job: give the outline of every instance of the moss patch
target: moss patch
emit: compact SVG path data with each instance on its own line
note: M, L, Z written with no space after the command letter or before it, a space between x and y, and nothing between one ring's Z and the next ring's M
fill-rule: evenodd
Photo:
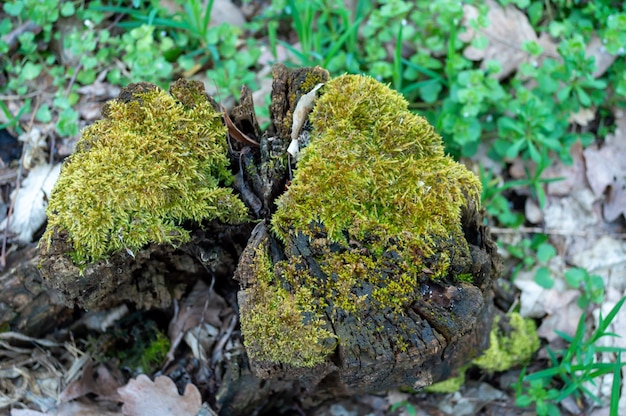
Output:
M256 251L254 276L257 280L254 286L246 290L247 300L245 304L240 305L242 330L246 337L246 351L251 358L258 361L285 362L298 367L311 367L322 362L324 358L336 345L336 336L326 328L326 323L314 308L312 292L304 287L293 293L276 282L272 264L269 258L266 245L261 245Z
M425 391L432 393L437 393L444 394L458 392L465 382L466 378L466 373L469 366L464 366L458 370L459 375L455 377L452 377L440 382L435 383L425 388Z
M487 372L494 372L503 371L515 366L525 365L529 363L533 354L540 348L540 341L538 336L535 323L530 319L525 319L518 313L511 313L507 315L510 319L509 324L512 328L510 333L505 336L499 328L499 320L497 316L494 321L494 325L490 335L490 347L479 357L472 362L476 365Z
M150 243L164 243L175 244L189 240L189 234L180 224L188 219L196 222L215 219L226 222L241 222L247 218L246 206L229 189L219 186L232 180L228 167L226 133L220 114L213 109L200 82L178 81L171 86L170 94L150 84L132 84L123 91L119 98L106 104L103 110L104 118L84 130L74 153L64 165L59 179L52 193L48 210L48 226L43 241L50 243L52 234L66 231L73 248L72 258L77 265L85 265L122 249L130 253Z
M286 246L287 260L278 262L273 268L262 255L255 258L258 276L256 285L261 285L256 294L255 312L259 317L270 312L270 305L286 301L288 293L293 299L286 302L280 319L269 327L251 323L252 314L242 314L242 325L247 348L278 362L301 366L300 352L292 346L285 350L271 342L261 341L266 333L303 330L308 325L307 344L322 346L329 333L321 331L343 314L370 313L387 310L401 315L419 295L420 281L467 278L470 271L471 257L460 225L460 210L471 201L478 204L481 188L479 180L463 166L444 154L441 138L423 117L410 113L407 103L401 95L368 76L345 75L326 82L310 118L312 126L310 145L305 148L287 192L277 200L277 209L271 223L273 232ZM312 352L307 364L321 362L332 349L326 347ZM395 339L394 343L400 351L407 344ZM291 329L286 329L286 321L295 324Z

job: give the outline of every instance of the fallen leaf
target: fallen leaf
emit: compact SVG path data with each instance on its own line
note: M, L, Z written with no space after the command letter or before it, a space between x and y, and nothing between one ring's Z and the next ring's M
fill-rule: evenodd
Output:
M544 226L548 229L558 230L562 232L570 232L574 235L584 230L602 223L601 219L594 213L593 204L597 199L591 191L585 188L573 191L568 196L562 197L550 197L544 209Z
M291 142L287 150L288 153L297 160L300 152L300 144L298 139L302 128L310 112L313 108L317 97L317 92L324 84L319 82L312 90L302 96L299 100L293 113L293 118L291 136Z
M225 300L200 279L195 285L192 290L181 303L177 314L173 317L168 329L168 335L171 342L171 346L167 355L168 359L165 367L174 359L174 352L184 337L187 331L198 326L202 322L207 323L216 328L221 328L224 323L221 316L226 316L232 314L232 309L227 304Z
M617 127L614 134L607 135L603 147L593 145L584 150L584 155L587 169L586 176L592 190L599 197L604 196L603 213L606 221L611 223L626 213L626 160L623 156L626 152L626 116L622 110L617 110L615 114Z
M559 331L572 336L575 334L580 317L583 312L578 306L576 302L580 294L578 290L569 290L562 292L551 290L545 298L546 305L551 305L551 311L549 315L543 318L541 324L537 330L537 334L551 343L560 338L555 331Z
M50 410L45 413L29 409L11 409L11 416L93 416L123 416L120 412L115 410L113 405L106 403L102 403L90 401L76 401L72 402L62 403L55 408Z
M202 404L201 396L196 386L192 384L187 384L183 396L179 395L176 385L169 377L163 376L157 377L153 383L146 375L140 375L135 379L131 379L126 386L118 388L118 392L123 402L122 413L126 416L169 416L173 415L182 416L195 416Z
M523 12L511 5L503 7L493 0L485 0L484 4L488 7L488 14L489 26L482 28L477 32L471 27L470 22L478 17L479 13L478 8L469 4L463 5L464 14L463 23L467 30L458 36L460 40L470 43L476 36L483 35L488 39L488 45L483 49L478 49L470 45L465 48L464 55L467 59L475 61L482 61L483 68L487 61L496 60L501 64L502 70L494 76L498 79L505 78L515 71L521 63L529 60L531 56L521 48L526 41L538 41L537 35Z
M123 385L111 372L107 366L103 364L99 364L94 367L93 361L89 360L84 367L81 377L71 382L60 394L59 401L66 402L91 394L95 394L99 400L120 401L117 389Z
M526 220L532 224L540 224L543 220L543 213L537 202L532 198L526 198L524 210L525 214Z
M34 127L29 131L19 136L18 140L24 143L24 151L22 157L23 166L27 169L31 169L38 165L45 163L46 159L47 143L46 135L38 128Z
M594 121L596 113L596 108L592 107L588 108L580 107L578 111L570 113L568 120L569 123L574 123L580 126L584 127L588 125L590 121Z
M46 219L46 214L47 200L58 177L60 172L61 164L51 165L44 164L34 167L23 182L22 187L12 193L12 198L15 198L13 215L10 217L9 230L13 233L17 234L17 240L21 243L26 244L31 242L34 232L38 230L44 223ZM0 225L1 230L6 229L7 218Z
M587 44L586 49L586 56L594 58L596 66L596 68L592 74L595 79L603 75L606 71L613 63L616 60L617 56L608 53L601 40L598 36L594 34L591 38Z
M554 161L550 166L546 168L542 174L542 179L563 178L560 180L548 183L546 189L547 195L558 196L565 196L569 195L576 190L587 189L585 174L586 170L583 154L582 142L578 141L571 146L570 152L573 162L570 166L559 160Z

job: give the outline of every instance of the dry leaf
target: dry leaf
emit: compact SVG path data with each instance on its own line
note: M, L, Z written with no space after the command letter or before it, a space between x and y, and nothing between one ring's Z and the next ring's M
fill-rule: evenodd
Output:
M38 128L34 127L29 131L19 136L18 140L25 143L22 159L23 166L27 169L31 169L40 164L44 164L46 160L47 144L47 139L45 134Z
M45 413L40 412L28 409L11 409L11 416L92 416L123 416L121 413L113 409L112 406L106 404L89 401L80 402L81 401L62 403L57 407Z
M313 108L317 97L317 91L325 84L319 83L310 91L302 96L299 100L294 110L291 135L291 142L287 150L288 153L297 160L298 160L300 145L298 140L300 132L310 112Z
M598 36L594 34L591 38L587 45L586 50L586 56L594 57L596 66L596 68L593 73L593 77L597 78L603 75L606 71L613 63L617 57L616 55L612 55L607 52L606 49L602 43L602 40Z
M586 188L572 191L569 196L563 197L553 197L548 199L548 202L544 208L544 226L548 229L559 230L563 232L568 232L577 233L581 231L597 225L602 222L598 215L594 212L593 205L596 200L596 198L591 191Z
M582 142L578 141L571 146L570 153L574 163L567 165L559 160L554 161L542 174L542 178L548 179L551 178L562 178L562 180L548 183L546 190L548 195L557 196L566 196L577 190L586 189L585 164L583 154Z
M604 145L600 149L596 145L588 147L584 152L587 167L586 174L588 182L596 196L605 196L604 207L604 216L606 221L611 222L626 214L626 159L624 155L626 151L626 116L622 110L615 112L617 127L614 134L606 136Z
M46 219L46 214L47 200L58 177L60 172L61 165L59 164L53 166L45 164L36 167L32 169L19 190L14 191L12 195L15 200L13 214L10 219L9 230L13 233L17 234L18 241L25 244L30 243L34 232L38 230L44 223ZM5 229L7 221L6 218L0 225L0 229Z
M576 112L573 112L569 114L568 121L570 123L574 123L580 126L584 127L588 125L590 121L592 121L595 119L596 109L595 107L586 108L582 107Z
M559 331L566 334L573 336L576 332L577 327L581 316L583 312L573 300L577 299L579 295L578 291L570 290L575 293L566 298L573 301L564 305L562 304L566 302L559 302L561 306L557 312L544 318L541 324L537 330L537 334L541 337L546 339L550 343L561 339L555 331ZM551 299L560 299L559 294L555 294ZM565 296L562 292L561 296Z
M607 277L607 288L611 287L618 291L622 291L626 290L626 242L614 238L609 236L603 236L593 242L588 249L579 252L572 255L571 260L572 265L586 269L589 273L602 275Z
M169 416L173 415L182 416L195 416L202 404L201 396L196 386L188 383L183 396L179 395L176 385L169 377L163 376L158 376L153 383L146 375L140 375L135 379L131 379L127 385L118 389L118 392L124 404L122 408L122 413L126 416Z
M191 291L181 303L179 310L170 323L168 330L168 334L171 344L170 350L167 355L168 359L166 366L174 359L174 352L184 337L186 332L192 328L196 327L202 322L207 323L217 328L221 328L223 324L222 316L228 315L232 313L232 309L228 306L225 300L200 279Z
M59 401L66 402L91 394L95 394L99 400L120 401L117 389L123 385L111 372L108 367L103 364L99 364L94 368L94 361L88 360L84 367L81 377L71 382L60 394Z
M501 64L502 70L496 75L496 79L502 79L508 76L518 68L521 63L529 60L530 55L521 48L526 41L538 41L538 37L529 22L525 14L512 5L503 7L493 0L484 0L489 10L487 16L490 23L488 27L480 29L478 34L469 23L479 15L478 9L474 6L467 4L463 5L464 15L464 26L468 29L458 37L465 42L470 42L476 37L482 35L488 39L489 44L483 49L478 49L470 45L464 51L464 56L468 59L475 61L482 61L483 68L487 60L496 60Z

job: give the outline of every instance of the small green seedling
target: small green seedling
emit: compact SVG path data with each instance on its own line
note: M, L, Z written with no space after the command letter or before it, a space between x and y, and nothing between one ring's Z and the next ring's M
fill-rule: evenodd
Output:
M571 287L582 290L582 293L577 302L578 306L582 309L586 309L591 303L600 304L604 298L604 281L600 275L590 275L586 269L582 268L574 268L565 272L565 280Z

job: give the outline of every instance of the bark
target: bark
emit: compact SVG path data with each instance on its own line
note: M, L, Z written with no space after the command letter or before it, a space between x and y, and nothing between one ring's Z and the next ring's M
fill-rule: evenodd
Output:
M44 285L38 267L40 259L36 254L36 247L30 247L16 252L10 258L6 269L0 276L0 316L0 327L8 330L22 333L35 338L42 336L72 319L73 309L59 304L58 294Z
M358 315L348 314L333 318L333 328L340 341L336 353L326 363L310 368L297 368L279 363L253 361L251 365L259 377L272 380L279 379L297 380L309 393L307 405L311 405L332 397L373 392L407 386L418 389L447 378L454 370L467 363L487 347L494 313L491 284L498 267L496 248L487 228L482 225L481 215L472 206L464 211L463 226L472 257L473 284L461 282L454 284L422 283L420 289L421 295L402 316L392 313L377 313L371 308L364 308ZM280 258L286 254L277 252L283 246L272 238L265 224L261 223L255 229L241 258L236 275L244 287L254 283L254 260L256 247L269 241L275 257ZM396 354L393 343L398 338L410 344L405 353ZM305 259L312 269L319 268L314 257L310 256ZM300 254L310 252L305 241L300 241ZM239 294L240 307L247 300L242 290Z

